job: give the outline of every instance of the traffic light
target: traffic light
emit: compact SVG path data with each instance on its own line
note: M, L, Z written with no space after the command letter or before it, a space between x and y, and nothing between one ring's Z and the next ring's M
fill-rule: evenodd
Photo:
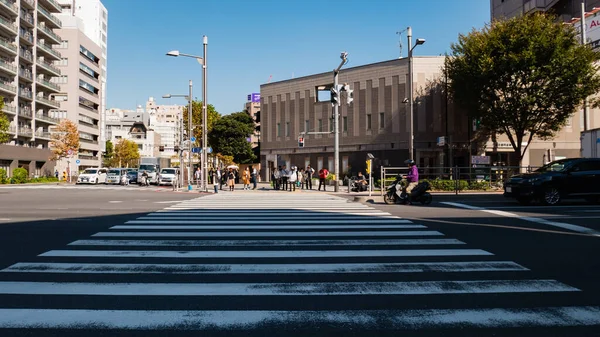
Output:
M365 170L367 174L371 174L371 160L367 160L366 163L366 170Z
M331 93L331 100L332 106L335 106L340 104L339 101L339 94L338 90L334 87L333 87L330 89Z
M353 100L353 91L348 84L344 84L343 89L346 92L347 96L347 104L351 104Z
M66 171L63 171L63 180L66 181L67 179L67 175Z
M298 146L299 148L303 148L304 146L304 137L302 136L301 135L298 139Z

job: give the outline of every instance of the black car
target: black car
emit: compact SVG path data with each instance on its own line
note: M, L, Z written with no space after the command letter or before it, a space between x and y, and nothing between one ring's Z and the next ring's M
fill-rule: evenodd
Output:
M129 183L132 184L137 184L138 182L138 171L130 171L128 172L127 173L127 178L129 179Z
M557 205L562 199L569 198L583 198L590 202L596 202L600 201L600 158L573 158L554 161L542 167L531 173L516 175L510 178L504 185L504 197L515 198L519 202L523 204L527 204L534 200L538 200L547 205Z

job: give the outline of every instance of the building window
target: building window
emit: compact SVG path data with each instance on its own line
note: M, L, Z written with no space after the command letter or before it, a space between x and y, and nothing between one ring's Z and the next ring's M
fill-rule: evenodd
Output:
M343 118L343 132L347 132L348 130L348 118L349 117L345 116Z
M56 94L54 95L55 101L60 102L69 100L67 94ZM66 84L66 81L65 82Z
M277 132L277 137L281 137L281 123L277 123L276 134Z
M367 126L367 130L371 130L372 128L372 123L371 114L367 114L366 117L367 117L367 121L366 126Z
M289 137L290 135L290 122L286 122L285 127L285 133L286 137Z
M80 54L87 58L89 60L96 64L98 64L100 59L87 49L84 47L80 45Z
M323 132L323 124L322 119L318 119L318 132Z
M385 114L382 112L380 112L379 115L379 129L384 129L385 127Z
M310 126L310 122L309 120L305 120L305 125L304 130L305 132L309 132Z
M68 58L63 58L59 61L54 61L54 65L57 66L67 66L68 64Z
M56 47L53 48L58 49L67 49L68 47L68 40L62 40L60 44L54 46Z
M65 75L61 75L63 76L56 77L52 77L50 80L50 82L57 84L66 84L67 82L67 78L69 78Z

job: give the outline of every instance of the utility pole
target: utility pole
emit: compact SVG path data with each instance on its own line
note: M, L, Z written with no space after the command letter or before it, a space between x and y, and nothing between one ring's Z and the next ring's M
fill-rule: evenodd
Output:
M192 99L193 95L193 84L191 79L189 82L189 90L188 113L188 142L189 140L188 147L188 175L187 173L188 181L188 191L192 191L192 181L191 179L192 175L191 171L192 171L192 127L193 103Z
M342 60L339 66L333 71L334 75L334 82L332 90L331 88L332 94L333 116L334 128L334 173L335 177L334 184L334 191L339 192L339 152L339 100L340 88L338 82L338 78L339 72L342 66L347 63L347 52L342 52L340 56ZM334 95L337 96L337 102L333 102Z
M587 37L586 36L586 31L585 8L585 3L583 0L581 3L581 42L584 47L586 44ZM583 112L583 130L586 131L588 130L588 117L589 109L588 98L586 97L584 101Z
M205 192L208 192L208 173L207 140L207 75L207 46L208 42L206 34L203 37L203 60L202 64L203 72L203 82L202 86L203 91L202 100L202 114L203 112L202 121L202 151L201 155L202 161L201 165L202 167L202 174L203 188Z

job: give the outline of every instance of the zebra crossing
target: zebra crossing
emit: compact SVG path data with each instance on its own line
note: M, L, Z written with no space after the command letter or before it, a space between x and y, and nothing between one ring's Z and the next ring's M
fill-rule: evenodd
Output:
M181 202L112 227L54 250L44 252L29 261L19 262L0 271L0 336L36 329L51 331L74 331L93 336L106 331L168 331L168 335L211 333L271 335L346 335L372 336L372 332L427 331L434 334L474 330L475 334L492 329L512 329L507 335L522 336L521 329L542 329L568 327L600 328L600 307L577 304L576 299L586 297L580 289L553 279L539 277L525 266L498 257L493 253L383 211L333 195L309 193L284 193L268 191L250 194L220 193Z
M25 185L10 185L0 186L0 190L5 189L24 189L26 190L30 189L37 190L53 190L57 189L64 190L106 190L113 191L111 190L130 191L143 191L166 192L174 191L171 186L150 186L144 187L137 185L130 185L126 186L116 185L106 185L102 184L98 185L83 185L61 184L27 184Z

